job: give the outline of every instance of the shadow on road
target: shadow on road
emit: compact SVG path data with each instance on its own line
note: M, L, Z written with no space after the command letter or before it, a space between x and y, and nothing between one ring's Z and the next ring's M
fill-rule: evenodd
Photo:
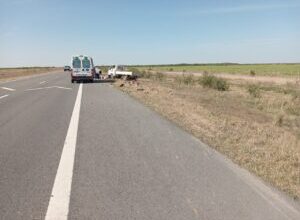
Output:
M94 79L94 81L93 82L85 81L77 81L77 83L89 84L98 83L113 83L116 81L113 79Z
M99 79L101 80L96 79L92 82L95 83L113 83L116 81L113 79Z

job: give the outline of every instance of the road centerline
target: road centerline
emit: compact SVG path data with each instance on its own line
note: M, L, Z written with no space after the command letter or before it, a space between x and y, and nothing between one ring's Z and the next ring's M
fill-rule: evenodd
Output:
M57 89L72 90L72 88L65 87L59 86L49 86L47 87L41 87L28 89L24 90L26 91L32 91L43 90L56 88Z
M5 87L1 87L1 89L9 91L14 91L16 90L11 88Z
M73 173L73 168L74 164L77 136L79 120L81 103L82 95L82 89L83 85L81 83L78 90L77 96L74 107L69 126L65 140L64 145L59 164L54 183L52 190L51 197L48 206L47 212L45 218L47 220L66 220L68 217L71 189Z
M0 96L0 99L10 96L7 94L6 95Z

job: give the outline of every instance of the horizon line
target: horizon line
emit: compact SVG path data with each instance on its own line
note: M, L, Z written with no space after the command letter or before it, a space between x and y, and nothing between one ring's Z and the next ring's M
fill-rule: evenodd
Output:
M177 63L153 64L133 64L123 65L126 66L179 66L183 65L184 66L193 65L197 66L198 65L281 65L279 64L295 65L300 64L300 62L273 62L275 63L270 62L252 63L247 63L227 62L209 62L207 63ZM62 66L24 66L4 67L0 67L0 69L13 69L32 68L60 68L64 67L64 65ZM95 65L95 67L108 66L117 65L115 64L103 64L99 65Z

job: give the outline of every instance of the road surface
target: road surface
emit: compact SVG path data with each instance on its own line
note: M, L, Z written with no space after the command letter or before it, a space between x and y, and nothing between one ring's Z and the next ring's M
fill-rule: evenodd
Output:
M0 84L0 219L7 219L158 219L170 219L237 220L246 219L265 220L300 219L299 204L232 163L224 157L165 119L125 94L113 88L109 83L79 84L71 84L68 73L52 73Z

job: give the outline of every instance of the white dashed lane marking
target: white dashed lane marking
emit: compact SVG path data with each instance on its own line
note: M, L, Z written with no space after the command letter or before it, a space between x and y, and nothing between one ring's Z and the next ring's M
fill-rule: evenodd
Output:
M34 91L48 89L53 89L54 88L68 90L72 90L72 88L57 86L52 86L48 87L43 87L28 89L24 91Z
M16 90L11 88L5 87L1 87L1 89L9 91L14 91Z
M0 96L0 99L2 99L9 96L10 95L5 94L7 95Z

